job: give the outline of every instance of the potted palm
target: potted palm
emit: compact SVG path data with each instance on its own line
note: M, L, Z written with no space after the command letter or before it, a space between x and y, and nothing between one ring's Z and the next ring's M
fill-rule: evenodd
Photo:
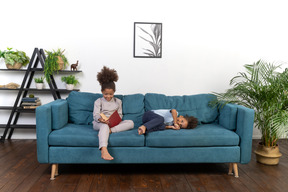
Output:
M65 69L68 64L68 61L64 53L65 50L62 51L60 48L57 51L53 50L54 51L49 51L45 50L47 56L45 60L44 71L44 75L48 84L50 81L50 76L53 75L60 70L61 70Z
M12 51L12 48L7 48L7 50L1 51L0 52L0 58L3 58L6 64L6 67L9 69L19 69L23 66L26 66L29 62L30 58L27 56L25 52L16 50L17 51Z
M214 104L219 104L234 103L246 106L255 110L255 126L260 130L262 137L257 149L255 152L257 161L264 164L271 165L275 165L279 163L279 159L282 155L279 151L279 147L277 143L278 139L287 134L288 126L288 69L286 69L282 72L276 72L281 67L261 60L260 60L252 64L245 65L246 72L242 72L237 76L231 79L230 84L233 87L229 89L224 93L214 93L218 99Z
M39 77L41 78L34 78L35 84L37 89L43 89L44 83L44 77Z
M61 79L62 81L66 83L66 89L69 90L73 90L75 85L79 84L79 82L74 75L71 75L67 76L63 76Z

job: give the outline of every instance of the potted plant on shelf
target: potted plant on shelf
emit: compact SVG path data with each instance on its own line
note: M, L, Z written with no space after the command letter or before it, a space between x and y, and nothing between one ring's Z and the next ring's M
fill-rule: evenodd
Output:
M44 83L44 77L39 77L41 78L34 78L35 84L37 89L43 89Z
M51 51L45 51L47 55L47 56L45 60L44 71L44 75L46 79L47 82L50 83L50 76L54 74L60 70L61 70L65 69L68 64L68 61L65 55L63 54L65 50L62 51L60 48L56 51L55 50Z
M277 72L281 65L276 66L273 64L268 63L262 60L260 60L250 65L245 65L246 73L242 72L237 76L231 79L230 84L233 87L227 90L226 93L214 93L217 97L219 101L214 101L213 104L219 104L234 103L246 106L255 110L255 126L260 130L262 137L257 149L255 152L257 161L264 164L271 165L275 165L279 163L279 159L282 155L279 151L279 147L277 143L278 139L287 134L288 126L288 69L286 69L282 72Z
M12 51L12 48L7 48L7 50L1 51L0 52L0 58L3 58L6 64L6 67L9 69L19 69L23 66L26 66L29 62L30 58L27 56L25 52L16 50L17 51Z
M79 82L74 75L71 75L67 76L63 76L61 79L62 81L66 83L66 89L69 90L73 90L75 85L79 84Z

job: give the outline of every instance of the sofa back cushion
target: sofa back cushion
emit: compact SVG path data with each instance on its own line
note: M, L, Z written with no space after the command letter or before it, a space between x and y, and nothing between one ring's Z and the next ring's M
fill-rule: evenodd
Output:
M138 128L141 124L142 126L142 117L144 113L144 95L142 94L134 94L132 95L124 95L122 101L123 119L124 120L133 120L134 124L134 128Z
M68 106L67 102L63 99L58 99L56 103L55 101L54 104L52 106L52 129L60 129L65 125L68 123L68 116L62 115L60 114L67 114L68 112Z
M70 123L86 125L88 124L92 124L93 118L94 101L103 96L101 95L103 94L97 94L85 92L78 92L72 91L67 98L68 106L68 119Z
M210 123L215 121L218 115L218 111L217 108L212 108L209 106L209 102L214 98L214 96L209 94L189 95L179 96L167 96L163 94L162 94L149 93L145 95L145 111L159 109L175 109L178 111L179 115L184 115L193 116L197 118L199 123Z
M68 114L69 120L70 123L82 125L92 124L93 118L94 103L97 99L102 97L102 94L97 93L79 92L72 91L69 95L67 99L69 112ZM144 95L140 94L135 94L133 95L116 95L114 96L118 98L123 101L122 102L123 120L133 120L135 125L135 126L139 124L139 118L143 116L144 110Z

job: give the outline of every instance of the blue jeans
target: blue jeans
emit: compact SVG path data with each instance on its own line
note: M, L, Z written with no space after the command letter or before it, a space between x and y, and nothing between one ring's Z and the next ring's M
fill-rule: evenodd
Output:
M164 122L164 118L161 116L151 111L146 111L148 112L145 112L142 118L143 125L146 127L146 132L151 132L155 131L164 130L166 126L165 126Z

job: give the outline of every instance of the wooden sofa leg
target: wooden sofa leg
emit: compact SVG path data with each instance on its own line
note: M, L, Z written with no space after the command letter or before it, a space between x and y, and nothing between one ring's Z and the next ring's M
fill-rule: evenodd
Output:
M59 175L58 169L58 165L60 164L56 164L56 166L55 177Z
M228 175L233 175L233 164L231 163L229 163L229 170Z
M54 180L55 179L55 175L56 171L58 168L58 164L52 164L51 171L51 176L50 180ZM58 172L58 171L57 170L57 172Z
M234 175L237 179L239 177L238 172L238 168L237 163L229 163L229 170L228 175L233 175L233 171L234 171Z
M239 177L238 172L238 168L237 163L233 163L233 167L234 175L237 179Z

